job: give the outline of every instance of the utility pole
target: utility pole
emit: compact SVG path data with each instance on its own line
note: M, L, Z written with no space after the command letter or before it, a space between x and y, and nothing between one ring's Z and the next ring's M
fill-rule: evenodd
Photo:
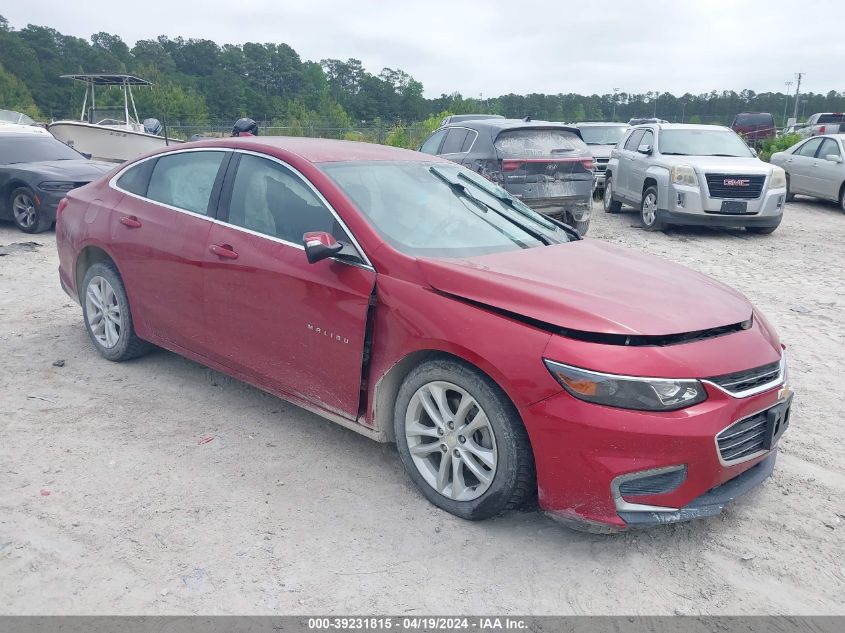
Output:
M784 129L787 125L787 112L789 97L790 88L793 82L791 81L785 81L786 88L785 101L784 107L783 124Z
M617 95L620 89L618 88L613 88L613 104L612 115L611 120L615 122L616 120L616 115L615 115L617 99Z
M805 73L800 72L796 73L797 83L795 98L794 110L793 117L797 122L798 115L798 111L800 91L801 82L802 78Z

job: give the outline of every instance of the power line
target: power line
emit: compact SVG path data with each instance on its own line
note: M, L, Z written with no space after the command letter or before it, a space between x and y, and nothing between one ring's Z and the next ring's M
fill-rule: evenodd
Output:
M800 91L801 82L802 78L805 73L801 72L796 73L797 83L794 108L793 118L797 121L798 115L798 110Z

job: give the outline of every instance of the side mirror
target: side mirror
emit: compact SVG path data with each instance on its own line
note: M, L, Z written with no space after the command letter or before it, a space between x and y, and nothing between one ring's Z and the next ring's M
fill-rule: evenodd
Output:
M344 246L336 240L332 235L326 232L306 232L303 237L303 242L306 256L309 263L313 264L338 254Z
M642 154L650 155L652 152L652 146L648 144L644 144L639 146L637 151Z
M829 154L825 156L825 160L837 163L842 163L843 161L842 157L838 155L830 154Z

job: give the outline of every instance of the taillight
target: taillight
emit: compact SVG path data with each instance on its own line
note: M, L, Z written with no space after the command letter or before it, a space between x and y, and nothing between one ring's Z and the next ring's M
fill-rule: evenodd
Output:
M67 198L62 198L58 204L56 211L57 218L60 214L61 214L68 204L68 202L69 202Z
M819 134L825 134L826 126L822 125L819 129Z
M594 171L595 169L595 163L594 159L590 158L592 159L585 159L581 160L581 162L584 168L589 171Z
M508 159L502 161L502 172L516 171L526 162L519 160L506 160Z

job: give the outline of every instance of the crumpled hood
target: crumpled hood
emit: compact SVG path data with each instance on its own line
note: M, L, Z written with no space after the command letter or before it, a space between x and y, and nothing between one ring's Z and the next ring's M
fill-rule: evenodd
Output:
M738 292L706 276L660 258L596 240L587 239L575 242L463 259L419 259L419 266L427 282L438 291L560 327L585 332L609 334L659 336L692 332L741 323L751 318L752 307L749 301Z
M113 163L89 160L61 160L14 164L9 166L16 169L37 174L45 180L83 182L89 182L97 179L117 166Z

